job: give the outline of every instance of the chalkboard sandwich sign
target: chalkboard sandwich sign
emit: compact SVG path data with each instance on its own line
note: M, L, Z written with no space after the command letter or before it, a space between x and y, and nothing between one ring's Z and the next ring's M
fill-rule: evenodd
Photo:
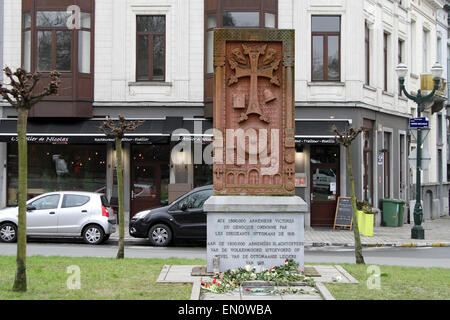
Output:
M335 217L334 227L333 228L339 227L350 228L352 231L353 213L352 198L350 197L339 197L338 200Z

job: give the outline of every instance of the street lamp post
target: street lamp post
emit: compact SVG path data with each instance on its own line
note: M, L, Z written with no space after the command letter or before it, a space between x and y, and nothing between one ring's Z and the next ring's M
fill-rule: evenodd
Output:
M422 130L418 127L417 140L417 153L416 160L417 164L416 169L416 201L414 211L414 226L411 231L411 239L425 239L425 233L422 225L423 217L423 210L421 202L421 189L422 143ZM407 65L400 63L396 69L399 80L400 88L407 98L414 101L417 105L417 115L420 119L424 103L431 99L435 94L438 89L440 84L440 80L443 70L442 66L438 63L435 63L431 70L432 75L434 79L434 88L430 94L422 96L420 88L415 96L408 93L404 85L406 76L408 72Z

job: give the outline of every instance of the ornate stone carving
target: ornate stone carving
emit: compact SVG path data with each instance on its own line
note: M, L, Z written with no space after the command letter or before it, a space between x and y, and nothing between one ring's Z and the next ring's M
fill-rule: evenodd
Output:
M239 82L239 79L245 77L250 77L250 81L249 104L246 112L241 114L240 122L248 120L248 116L252 114L258 115L261 120L269 123L270 121L266 115L265 116L259 103L258 92L258 77L264 77L270 79L270 83L280 87L280 82L278 78L274 73L278 68L281 60L276 57L277 52L274 48L269 48L266 54L267 44L260 46L253 46L242 44L243 51L239 48L234 48L232 51L232 55L228 60L230 67L234 70L234 74L229 77L228 84L230 86ZM259 66L260 55L264 56L262 63L262 66ZM274 96L272 94L272 100L274 100ZM246 55L249 57L247 61Z
M214 40L215 45L214 52L216 71L215 77L214 126L222 135L223 145L215 149L226 161L222 164L214 163L214 184L216 194L281 195L293 195L295 190L294 182L295 168L294 111L294 85L293 81L294 67L294 32L290 30L246 29L216 29ZM256 154L250 149L257 149L257 155L251 158ZM238 140L241 133L244 139ZM233 134L227 134L231 129ZM289 60L286 65L286 56ZM245 143L238 144L241 140Z

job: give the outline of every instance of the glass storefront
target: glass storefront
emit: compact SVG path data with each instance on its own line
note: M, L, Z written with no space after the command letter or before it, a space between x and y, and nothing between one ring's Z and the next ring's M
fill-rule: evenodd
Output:
M213 165L203 164L199 165L194 165L194 188L200 187L213 184Z
M28 199L43 193L63 190L68 191L105 192L106 184L106 145L66 145L28 144ZM7 185L8 183L7 202L8 206L17 206L18 169L18 149L17 144L8 144L8 155L7 168L8 176Z
M194 164L194 175L193 180L194 184L194 188L200 187L213 184L213 165L207 163L211 163L213 158L212 148L210 148L211 153L207 154L205 149L209 147L212 142L204 141L202 147L202 152L203 156L201 164Z
M168 145L131 145L131 207L132 215L140 211L153 208L158 207L164 204L168 201L168 189L170 174L170 146Z

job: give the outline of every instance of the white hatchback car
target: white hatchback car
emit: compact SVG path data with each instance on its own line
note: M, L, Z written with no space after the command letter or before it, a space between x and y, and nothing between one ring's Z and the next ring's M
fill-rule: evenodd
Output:
M97 193L77 192L64 192L63 191L43 194L27 201L27 235L31 237L82 237L86 243L95 245L100 244L109 239L110 235L115 232L116 217L105 196ZM7 242L15 242L17 238L18 212L18 207L13 207L0 210L0 241Z

